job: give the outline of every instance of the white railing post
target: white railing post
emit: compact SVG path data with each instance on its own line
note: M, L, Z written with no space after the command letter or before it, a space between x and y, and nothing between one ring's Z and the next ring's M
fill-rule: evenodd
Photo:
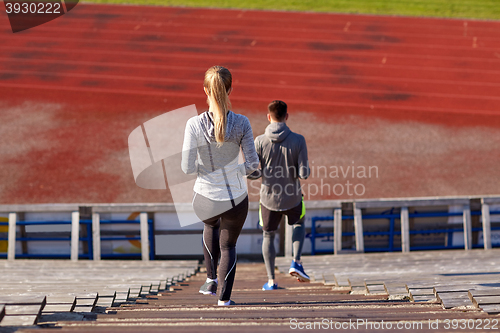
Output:
M401 210L401 236L402 252L406 253L410 251L410 241L409 214L408 207L402 207Z
M463 218L464 238L464 247L467 251L468 250L472 249L472 236L471 215L470 206L468 205L464 205L463 208Z
M148 217L148 213L143 212L141 213L140 214L140 227L141 245L141 249L142 261L149 261L149 246L150 248L149 239Z
M8 260L15 260L16 244L16 232L17 226L16 228L17 218L17 213L11 213L9 214L8 237Z
M340 208L336 208L338 209L334 209L334 243L333 241L334 249L334 254L339 254L342 250L342 209Z
M92 216L92 225L93 245L92 243L93 249L93 260L97 261L101 260L101 246L100 225L100 218L99 213L93 213Z
M483 235L484 249L487 250L492 248L491 237L491 231L490 208L488 204L484 203L484 199L482 199L482 208L481 206L482 214L482 221Z
M356 250L358 252L364 252L364 242L363 231L362 216L362 212L360 208L356 208L356 204L354 202L354 226L355 230Z
M79 256L79 239L80 219L80 215L78 211L74 211L76 212L72 212L71 229L71 260L73 261L77 261Z

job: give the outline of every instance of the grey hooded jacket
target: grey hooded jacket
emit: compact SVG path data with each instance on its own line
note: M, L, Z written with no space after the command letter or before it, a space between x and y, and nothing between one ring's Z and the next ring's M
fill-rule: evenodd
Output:
M214 133L214 124L211 113L207 111L188 120L185 131L181 165L183 172L187 174L198 174L193 191L212 200L223 201L235 199L247 193L246 181L243 177L257 169L259 161L255 150L251 125L247 117L228 110L225 140L222 145L217 145ZM244 156L244 163L238 164L240 148Z
M262 183L260 191L260 198L261 204L270 210L277 211L282 211L290 209L298 205L302 199L302 192L299 179L307 179L310 173L308 161L307 148L305 139L302 135L292 132L284 122L273 122L265 129L265 134L258 136L255 140L256 151L260 161L261 169L256 171L247 177L250 179L257 179L262 177Z

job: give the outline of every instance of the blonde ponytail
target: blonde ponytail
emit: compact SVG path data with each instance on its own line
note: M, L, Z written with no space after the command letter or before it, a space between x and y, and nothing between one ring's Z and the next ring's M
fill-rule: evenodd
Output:
M214 114L214 127L216 142L221 145L224 141L227 124L227 113L231 105L228 93L232 85L232 76L228 69L221 66L213 66L207 70L205 74L204 85L208 92L209 96L209 103Z

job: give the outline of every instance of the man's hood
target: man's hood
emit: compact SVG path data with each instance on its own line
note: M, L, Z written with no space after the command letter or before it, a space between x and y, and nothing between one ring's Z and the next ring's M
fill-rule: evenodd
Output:
M282 122L274 122L270 124L266 127L265 133L266 137L267 137L273 142L282 142L290 133L291 132L286 123Z

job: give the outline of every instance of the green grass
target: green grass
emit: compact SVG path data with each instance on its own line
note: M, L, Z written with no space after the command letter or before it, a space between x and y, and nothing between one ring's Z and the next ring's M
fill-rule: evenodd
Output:
M500 19L500 0L276 0L272 1L260 0L84 0L85 2L102 3L127 4L153 5L199 7L224 8L255 9L302 11L325 12L355 13L374 14L441 17L462 18L491 19Z

